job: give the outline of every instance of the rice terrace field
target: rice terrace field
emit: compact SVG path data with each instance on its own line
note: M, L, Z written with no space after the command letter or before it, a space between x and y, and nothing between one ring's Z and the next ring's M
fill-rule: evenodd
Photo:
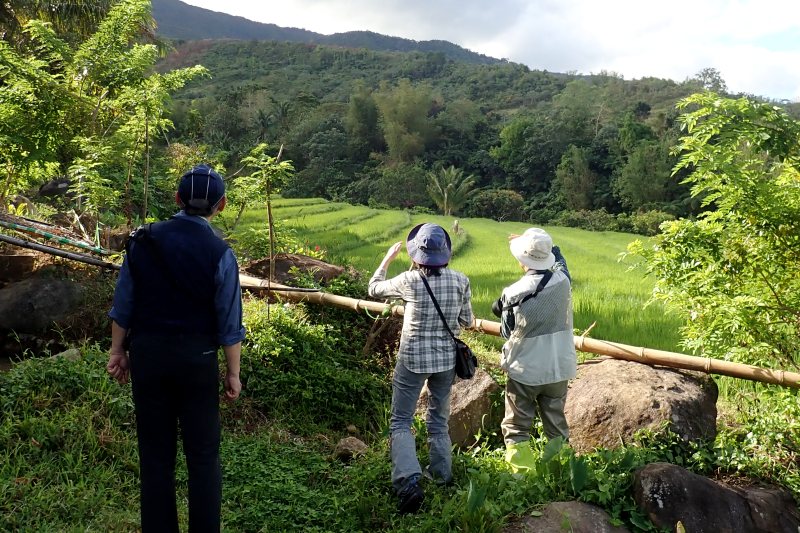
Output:
M498 297L502 289L522 275L519 267L508 250L508 235L521 233L531 225L525 223L438 216L399 210L384 210L327 201L323 199L278 199L273 204L273 217L280 226L296 231L298 238L313 248L317 246L326 251L326 261L338 264L350 264L370 276L392 243L404 240L413 224L432 222L442 225L452 235L454 251L451 267L468 275L471 280L474 312L478 318L497 320L490 311L492 301ZM565 256L573 280L574 324L578 335L596 323L588 335L594 338L670 351L680 351L677 317L666 314L662 305L656 302L646 306L653 284L629 257L621 258L628 244L641 236L612 232L592 232L574 228L545 226ZM238 231L266 225L266 209L247 211ZM391 264L389 275L396 275L409 265L407 255ZM460 230L458 236L452 231L456 219ZM487 342L500 343L496 338Z

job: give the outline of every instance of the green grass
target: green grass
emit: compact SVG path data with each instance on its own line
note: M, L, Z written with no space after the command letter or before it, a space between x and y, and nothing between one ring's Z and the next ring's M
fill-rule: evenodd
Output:
M281 200L273 212L277 221L297 230L299 238L312 246L317 245L326 250L329 261L348 263L368 274L375 269L391 244L405 239L409 230L416 224L423 222L436 222L449 231L454 241L454 253L451 267L467 274L471 281L474 311L477 317L489 320L497 320L491 313L491 303L497 298L504 287L516 281L522 272L508 249L508 235L521 233L530 226L522 223L498 222L486 219L458 219L463 235L452 235L453 217L413 214L398 210L377 210L366 207L331 203L336 209L322 211L324 204L314 203L315 212L298 217L295 205ZM574 326L580 335L594 323L590 337L637 346L680 352L679 319L667 314L660 302L645 306L653 288L653 282L645 278L642 270L631 270L631 262L620 262L620 255L626 251L627 244L640 237L635 235L611 232L593 232L572 228L544 227L550 233L566 258L573 281ZM390 269L390 275L395 275L408 268L408 257L402 254ZM490 344L498 346L498 339L487 339ZM253 218L264 221L264 214Z
M421 514L399 517L391 487L386 406L374 405L368 409L383 419L379 431L362 435L370 449L348 464L331 458L331 452L341 434L326 428L324 418L316 418L320 430L303 434L278 413L268 419L254 408L259 399L249 396L222 407L223 531L389 532L500 531L505 520L516 514L525 514L549 502L576 499L602 507L630 531L653 531L634 503L631 488L634 471L651 462L668 461L707 476L719 471L782 482L796 494L800 488L796 459L786 440L797 436L798 405L796 392L778 388L760 389L761 415L752 423L726 429L714 443L687 443L677 436L648 432L621 448L577 455L558 441L533 440L532 447L538 460L533 476L512 475L504 463L502 447L489 436L469 451L457 452L453 459L454 484L448 488L425 484L426 500ZM139 523L137 455L130 386L119 387L105 376L106 353L99 347L88 347L82 360L31 358L0 376L0 531L136 531ZM180 457L177 467L179 520L184 531L187 519L186 466ZM424 424L418 423L416 441L423 465L427 462ZM275 346L261 349L252 343L243 356L270 358ZM261 400L291 402L296 392L271 394ZM348 324L332 324L331 334ZM323 335L313 344L331 341ZM273 343L285 342L277 335Z

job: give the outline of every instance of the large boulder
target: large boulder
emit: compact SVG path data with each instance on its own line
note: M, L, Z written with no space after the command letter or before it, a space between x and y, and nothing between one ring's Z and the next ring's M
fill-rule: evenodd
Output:
M653 463L637 471L634 477L634 498L640 508L656 526L672 530L680 521L687 532L698 533L738 532L797 533L800 529L800 513L791 495L775 487L729 487L693 473L681 467L666 463Z
M18 282L9 284L0 289L0 330L13 330L19 333L42 333L66 319L79 308L85 292L81 285L68 279L53 279L45 277L35 276Z
M565 410L570 429L570 443L576 451L585 452L598 447L613 448L629 440L640 429L657 429L666 421L671 430L686 440L714 439L716 435L716 404L718 389L712 378L702 373L650 366L634 362L612 359L598 359L579 365L578 372L569 389Z
M599 507L586 503L574 501L567 502L554 502L547 505L542 509L541 516L524 516L512 521L502 528L502 533L561 533L565 532L580 533L628 533L626 528L612 525L610 516Z
M460 447L465 448L475 443L475 437L488 427L498 426L501 413L493 411L494 396L501 388L485 370L478 368L474 377L469 380L456 379L451 391L450 402L451 411L449 423L449 434L452 442ZM427 388L423 387L417 407L417 414L424 418L427 409L428 393Z

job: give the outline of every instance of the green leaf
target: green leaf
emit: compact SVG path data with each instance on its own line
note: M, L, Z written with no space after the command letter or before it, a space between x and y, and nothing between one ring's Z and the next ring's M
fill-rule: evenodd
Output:
M564 441L561 437L557 437L548 441L544 448L542 459L543 462L548 462L560 452L564 445Z
M589 476L588 466L583 458L572 455L569 460L570 474L571 482L574 494L579 493L584 487Z

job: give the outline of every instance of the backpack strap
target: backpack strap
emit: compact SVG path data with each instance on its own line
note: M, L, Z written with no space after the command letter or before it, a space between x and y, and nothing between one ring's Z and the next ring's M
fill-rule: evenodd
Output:
M527 295L523 298L517 302L503 308L504 311L520 305L525 302L532 298L535 298L543 289L549 281L553 274L553 270L546 270L541 279L534 292Z

